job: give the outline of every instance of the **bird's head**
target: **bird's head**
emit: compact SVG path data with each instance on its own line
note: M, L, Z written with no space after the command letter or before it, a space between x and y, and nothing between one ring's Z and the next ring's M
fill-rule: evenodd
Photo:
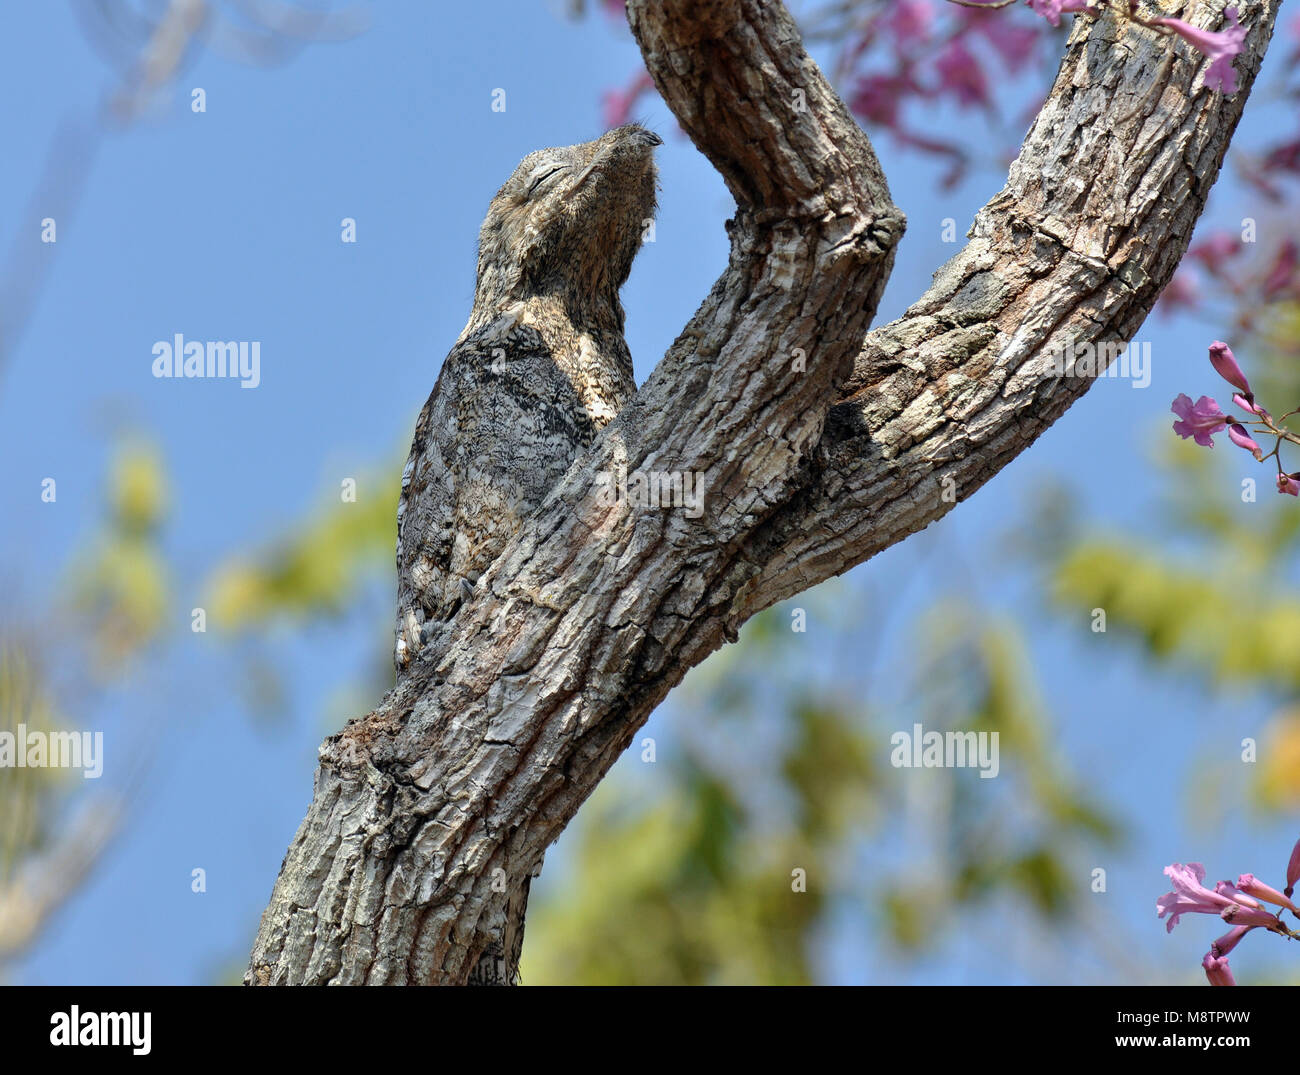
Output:
M476 313L481 315L508 302L538 294L553 294L570 305L618 308L617 292L626 279L656 205L655 147L663 143L659 136L635 123L617 128L590 142L535 151L524 158L494 198L480 232Z

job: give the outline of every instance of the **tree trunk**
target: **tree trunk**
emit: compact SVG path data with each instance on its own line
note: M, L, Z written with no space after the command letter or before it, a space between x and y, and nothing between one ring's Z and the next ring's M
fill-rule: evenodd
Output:
M248 983L418 984L515 981L527 888L546 851L665 694L758 611L846 570L939 518L1010 462L1092 384L1087 377L1062 377L1052 358L1065 345L1131 340L1184 254L1266 49L1280 0L1251 5L1246 52L1236 60L1242 89L1229 98L1199 87L1204 60L1181 42L1105 17L1077 20L1057 79L1000 191L976 217L967 247L938 271L930 288L897 322L868 331L904 225L869 142L808 56L783 5L767 0L630 0L630 22L657 87L694 142L718 168L736 200L729 266L653 374L491 568L474 598L375 710L323 743L311 807L284 861L245 976ZM608 500L597 477L622 471L697 474L706 483L702 517ZM1177 50L1162 92L1148 93L1162 50ZM1219 1L1188 5L1197 25L1219 26Z

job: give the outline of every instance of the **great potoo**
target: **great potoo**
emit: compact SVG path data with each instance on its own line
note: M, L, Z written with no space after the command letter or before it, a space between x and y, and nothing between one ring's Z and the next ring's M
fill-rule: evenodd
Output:
M395 660L399 672L410 664L432 632L455 613L486 569L600 429L612 419L636 389L619 294L655 209L656 173L652 152L662 139L634 123L614 130L591 142L536 151L526 156L492 201L480 232L476 292L470 319L446 359L435 386L418 419L398 509L398 612Z

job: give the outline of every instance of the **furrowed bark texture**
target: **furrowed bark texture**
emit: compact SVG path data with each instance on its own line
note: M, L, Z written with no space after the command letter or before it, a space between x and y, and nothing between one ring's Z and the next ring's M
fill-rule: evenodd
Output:
M312 805L284 861L245 976L249 983L413 984L514 981L529 879L540 870L543 855L667 691L759 610L852 567L938 518L1018 455L1092 383L1060 376L1050 358L1061 345L1131 339L1173 273L1207 199L1272 30L1277 0L1246 6L1247 53L1236 60L1242 88L1231 98L1199 88L1203 60L1180 43L1107 18L1077 21L1057 81L1001 191L978 215L968 243L899 321L867 331L904 226L869 143L809 58L783 5L762 0L632 0L628 14L653 78L681 125L722 174L737 202L728 268L638 395L581 458L416 667L376 708L322 744ZM698 473L706 481L703 517L607 500L597 476L623 471ZM1162 92L1147 94L1162 49L1178 50ZM1190 4L1184 18L1217 29L1221 3Z

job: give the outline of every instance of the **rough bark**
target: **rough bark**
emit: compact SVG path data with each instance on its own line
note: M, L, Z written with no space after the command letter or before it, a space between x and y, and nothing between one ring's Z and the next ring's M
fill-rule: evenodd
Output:
M1060 378L1048 356L1062 344L1131 339L1180 261L1226 150L1272 30L1278 0L1251 5L1240 91L1230 98L1198 88L1203 61L1180 43L1105 19L1077 21L1056 82L1000 192L978 215L969 242L899 321L867 332L904 226L869 143L804 51L784 6L759 0L632 0L630 19L655 83L691 138L721 172L737 202L728 268L645 384L487 573L486 586L377 708L322 744L312 805L283 863L245 978L252 983L452 983L514 980L526 887L548 848L667 691L759 610L861 562L939 517L1007 464L1089 387L1088 378ZM704 475L704 515L609 502L597 477L620 469ZM1162 93L1147 94L1161 49L1179 50ZM1187 18L1214 28L1221 3L1190 4Z

